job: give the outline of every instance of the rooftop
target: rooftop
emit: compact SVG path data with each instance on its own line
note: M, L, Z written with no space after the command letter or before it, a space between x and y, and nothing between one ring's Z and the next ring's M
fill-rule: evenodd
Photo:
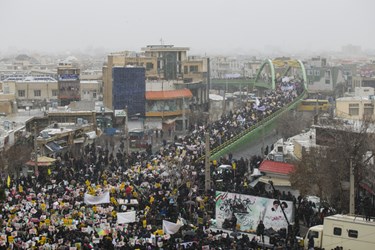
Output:
M263 172L270 173L287 175L294 171L295 169L294 165L282 162L271 161L269 160L264 160L261 164L259 168L260 171Z
M171 99L186 98L190 98L193 96L191 91L188 89L180 89L180 90L160 91L146 91L146 100L166 100Z

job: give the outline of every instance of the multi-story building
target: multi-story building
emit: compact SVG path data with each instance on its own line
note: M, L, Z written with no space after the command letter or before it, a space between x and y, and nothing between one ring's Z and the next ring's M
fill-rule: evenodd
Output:
M69 63L59 63L57 72L58 76L58 96L59 104L62 106L68 105L71 101L80 101L80 69L75 67Z
M172 81L173 85L168 89L163 89L164 91L188 88L193 94L192 102L194 102L194 107L201 110L207 110L209 101L208 97L209 67L209 58L188 57L187 52L190 48L182 47L175 47L172 45L150 45L142 49L143 53L126 52L119 52L108 55L108 59L106 64L103 68L103 99L106 107L113 109L112 92L113 84L112 80L113 68L117 66L122 67L128 65L143 67L146 69L145 74L146 82L168 82Z
M371 119L375 118L374 107L375 103L374 94L374 88L368 87L356 87L355 90L354 95L340 98L336 98L336 116L340 118L354 120L361 120L364 118L371 118Z
M308 91L311 93L325 93L329 94L334 92L335 88L338 84L345 84L346 82L343 72L341 68L336 66L331 66L327 64L327 59L318 57L310 60L306 62L306 67L307 83Z
M82 80L81 78L80 83L80 92L81 100L90 101L97 101L101 99L102 99L102 97L101 92L102 94L101 87L101 81L95 80Z
M126 107L130 116L138 114L141 116L145 116L145 93L146 89L145 80L145 68L141 67L114 67L112 75L113 82L112 95L112 104L113 110L124 110Z
M108 60L106 64L103 68L103 99L105 107L117 110L114 99L118 93L115 87L115 80L114 73L118 67L123 68L126 66L141 67L145 69L145 76L146 86L144 94L146 98L145 102L147 103L145 112L146 120L146 125L150 128L156 127L161 128L167 121L177 128L182 127L182 120L187 121L183 116L186 115L188 110L207 111L209 101L208 97L209 83L209 59L198 57L188 57L187 52L190 48L180 47L175 47L172 45L152 45L142 48L143 53L125 52L113 53L108 56ZM173 112L163 109L170 106L168 102L174 103L172 106L177 108ZM148 110L157 107L158 111ZM129 102L129 109L133 102ZM123 107L123 103L119 108Z
M58 83L53 77L40 76L38 77L29 76L25 77L10 77L4 80L2 84L4 93L11 93L15 94L16 99L18 108L34 108L38 107L40 108L46 106L50 102L57 101L58 93Z

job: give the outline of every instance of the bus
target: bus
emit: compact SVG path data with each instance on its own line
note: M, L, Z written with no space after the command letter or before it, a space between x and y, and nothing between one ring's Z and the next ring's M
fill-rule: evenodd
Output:
M330 106L330 104L328 100L318 99L305 99L298 105L297 110L300 111L317 111L315 110L324 111L328 111Z

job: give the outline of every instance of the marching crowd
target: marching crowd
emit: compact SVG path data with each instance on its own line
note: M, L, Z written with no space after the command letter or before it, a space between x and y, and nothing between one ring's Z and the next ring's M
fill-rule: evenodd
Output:
M285 89L279 88L253 103L249 103L241 109L230 112L219 120L207 126L200 124L192 127L189 134L163 146L156 152L131 152L128 156L121 145L116 152L106 147L99 147L97 141L85 146L77 157L68 152L57 157L54 168L48 169L47 173L33 176L10 177L4 185L5 191L4 200L0 202L0 249L228 249L248 249L255 248L256 242L245 234L238 238L223 231L213 231L209 229L211 219L215 217L215 191L219 190L266 196L282 195L267 193L263 190L252 189L249 185L249 170L259 166L263 157L255 156L250 159L235 159L230 155L212 163L213 182L212 189L204 192L204 162L198 160L204 153L204 132L210 131L210 148L216 147L275 112L295 99L303 90L299 83L289 83L289 88ZM221 164L236 165L236 174L218 173L214 170ZM109 202L89 203L86 197L101 197L109 193ZM127 223L119 223L120 214L132 212L137 216ZM218 187L215 180L221 178L225 179L225 185Z

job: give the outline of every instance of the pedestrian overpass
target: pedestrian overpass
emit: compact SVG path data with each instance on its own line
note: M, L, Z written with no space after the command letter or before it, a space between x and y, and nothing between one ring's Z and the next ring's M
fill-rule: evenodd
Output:
M303 62L300 60L292 59L276 59L272 60L267 58L262 64L255 77L253 86L257 88L276 89L276 82L281 80L282 78L288 76L290 73L294 76L298 76L301 82L303 82L305 89L307 89L307 80L306 71Z
M293 75L297 75L300 82L302 82L305 90L292 102L272 114L256 124L236 135L216 148L210 149L210 160L215 160L232 152L239 148L244 144L250 141L260 137L264 134L264 130L271 128L276 124L277 119L290 110L295 108L301 101L307 97L307 80L305 67L301 60L279 59L272 60L267 58L262 64L256 75L252 82L252 86L258 89L276 89L277 83L280 82L283 77ZM204 160L205 156L203 155L197 160L200 161ZM241 85L245 83L241 81L239 82ZM231 79L227 79L228 83L229 83Z

